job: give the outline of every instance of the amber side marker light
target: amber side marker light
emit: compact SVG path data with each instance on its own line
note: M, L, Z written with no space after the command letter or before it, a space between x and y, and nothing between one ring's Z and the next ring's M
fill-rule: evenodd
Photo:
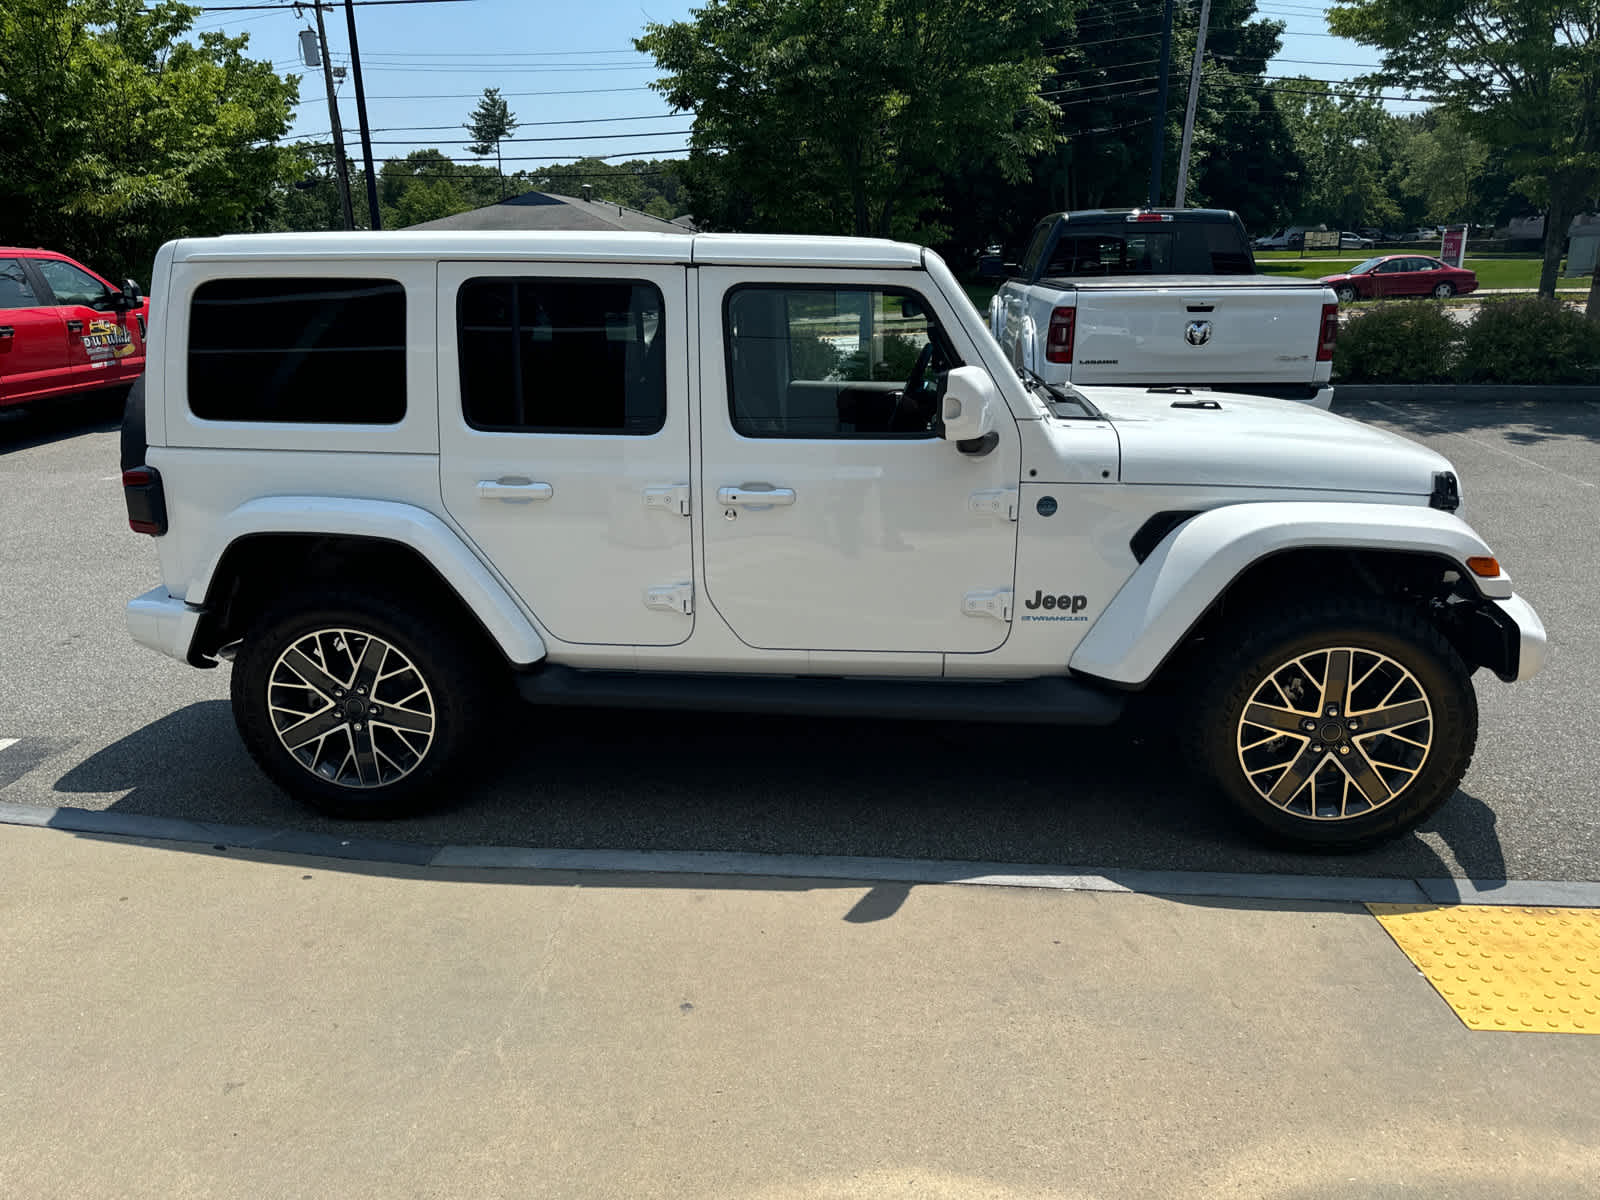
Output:
M1501 575L1501 567L1496 558L1488 556L1475 556L1467 558L1466 565L1475 575L1486 578L1493 578Z

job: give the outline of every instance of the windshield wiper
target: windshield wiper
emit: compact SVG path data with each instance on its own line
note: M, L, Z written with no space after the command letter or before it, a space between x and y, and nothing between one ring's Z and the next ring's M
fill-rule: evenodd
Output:
M1104 415L1083 394L1069 384L1064 387L1047 382L1032 369L1019 365L1016 370L1025 383L1046 393L1056 405L1070 405L1080 409L1077 413L1061 412L1052 407L1052 413L1060 419L1104 420Z

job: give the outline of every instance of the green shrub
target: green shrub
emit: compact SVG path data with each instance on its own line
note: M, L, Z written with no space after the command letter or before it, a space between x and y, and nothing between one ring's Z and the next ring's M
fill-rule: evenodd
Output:
M1396 302L1381 304L1344 321L1334 349L1334 375L1337 380L1394 383L1429 383L1449 379L1462 335L1462 327L1449 316L1443 307L1431 302Z
M1600 382L1600 326L1557 300L1533 297L1522 297L1485 303L1465 331L1459 374L1464 381L1515 384L1547 384Z
M790 364L794 379L821 380L831 378L839 370L844 356L832 343L816 335L796 332L791 334L789 345Z

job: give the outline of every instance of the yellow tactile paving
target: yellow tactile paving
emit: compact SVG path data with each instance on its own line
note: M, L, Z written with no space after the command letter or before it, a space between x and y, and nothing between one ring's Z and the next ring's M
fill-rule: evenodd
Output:
M1600 910L1562 908L1369 904L1368 908L1469 1029L1600 1034Z

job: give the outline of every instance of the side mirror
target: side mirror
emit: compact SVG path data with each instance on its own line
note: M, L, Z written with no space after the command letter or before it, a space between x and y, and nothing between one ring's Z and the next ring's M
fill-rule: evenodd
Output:
M952 368L947 374L944 394L940 402L941 434L944 440L956 443L957 449L965 454L982 455L992 450L999 440L996 430L1000 410L1004 403L992 378L984 368L976 366Z
M978 268L980 277L992 279L1009 277L1017 272L1017 264L1005 262L1000 255L986 255L979 258Z
M123 294L136 303L144 297L141 288L135 280L128 278L123 281L121 285L121 290Z

